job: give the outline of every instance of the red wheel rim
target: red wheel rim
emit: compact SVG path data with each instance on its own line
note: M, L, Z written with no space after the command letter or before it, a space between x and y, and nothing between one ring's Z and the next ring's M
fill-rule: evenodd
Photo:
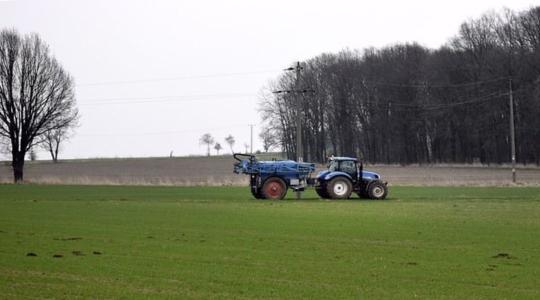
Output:
M266 186L265 195L266 193L267 197L275 199L276 198L280 198L283 192L283 188L281 184L278 182L274 182L269 182Z

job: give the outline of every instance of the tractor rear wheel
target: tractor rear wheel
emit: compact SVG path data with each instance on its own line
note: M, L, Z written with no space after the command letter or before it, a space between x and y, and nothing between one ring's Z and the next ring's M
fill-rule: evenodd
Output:
M272 177L267 179L264 183L262 187L262 196L267 199L276 200L280 200L284 198L287 192L287 186L286 184L281 178L277 177Z
M327 190L326 188L327 193L331 199L348 199L350 196L352 192L352 186L351 181L344 177L337 177L333 179L327 184Z
M386 185L382 182L378 180L371 182L368 186L367 190L369 198L377 200L380 200L385 199L388 193L388 189Z

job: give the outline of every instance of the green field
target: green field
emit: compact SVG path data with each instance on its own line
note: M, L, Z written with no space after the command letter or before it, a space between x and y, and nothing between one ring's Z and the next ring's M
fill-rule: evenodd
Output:
M107 298L252 299L256 298L293 299L390 299L418 298L425 299L540 299L540 188L438 188L392 187L390 198L384 201L352 200L340 201L318 200L312 192L306 192L303 200L264 201L251 199L248 188L196 188L0 185L0 298L10 299L41 298Z

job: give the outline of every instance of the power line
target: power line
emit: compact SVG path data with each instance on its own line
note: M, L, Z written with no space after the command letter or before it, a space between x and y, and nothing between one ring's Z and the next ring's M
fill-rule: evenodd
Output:
M94 101L90 103L79 103L79 105L102 105L125 104L157 103L170 102L185 102L196 101L221 100L225 98L252 98L257 96L253 94L213 94L211 95L190 95L168 96L146 97L132 97L110 98L104 98L84 99ZM227 100L230 101L238 101L238 99L234 100ZM220 97L217 99L212 99L212 98Z
M471 104L482 103L491 101L496 100L504 99L503 96L509 96L511 93L516 94L526 91L522 88L511 92L510 91L506 92L495 92L490 94L475 98L468 99L463 101L444 104L440 104L438 108L434 106L430 108L425 108L425 110L441 110L446 108L450 108L462 105Z
M253 96L253 94L241 93L216 93L214 94L203 94L181 95L158 96L136 97L122 97L100 98L84 98L78 100L89 101L103 101L130 100L134 100L157 99L174 98L193 97L210 97L233 96L247 96L245 95Z
M509 94L508 92L499 92L501 91L493 93L487 95L476 98L472 98L467 100L462 101L443 104L434 105L430 106L422 107L422 109L427 110L435 110L453 107L468 104L487 102Z
M409 108L412 109L437 110L442 109L449 108L462 105L469 104L479 103L491 101L503 96L506 96L510 93L506 92L497 91L486 95L474 98L470 98L462 101L457 102L445 103L434 104L418 103L406 103L382 101L381 102L375 101L366 100L362 100L358 103L361 104L380 105L380 104L400 107L405 108L401 110L404 110ZM521 90L517 90L513 92L515 93L519 92ZM391 109L394 111L397 109L393 108Z
M139 79L134 80L112 81L95 82L78 84L77 83L76 87L89 87L94 86L117 85L143 83L156 82L181 80L198 79L216 78L223 77L230 77L246 75L251 75L269 73L273 73L281 70L262 70L260 71L243 72L231 73L220 73L201 75L188 76L168 77L161 78Z
M368 83L373 85L384 86L398 87L411 88L454 88L461 87L474 86L488 83L497 82L510 79L508 77L499 77L485 80L470 82L461 83L455 84L430 84L427 82L424 84L409 84L399 83L383 82L377 81L363 80L363 83Z
M408 105L404 104L403 107L397 108L393 108L390 112L405 112L415 110L420 110L416 112L416 117L429 117L442 116L450 112L449 109L465 105L476 104L484 103L492 101L499 101L503 99L502 97L509 95L509 92L499 92L501 91L475 98L471 98L463 101L449 103L439 104L435 104L427 106L423 106L419 104L412 104ZM513 92L516 94L523 91L523 88ZM504 102L500 102L501 106Z
M84 101L93 101L90 103L79 103L79 105L103 105L126 104L158 103L167 102L184 102L212 100L211 98L220 98L215 100L221 100L224 98L253 98L258 96L250 93L232 93L230 94L212 94L190 95L163 96L143 97L129 97L107 98L93 98L81 99ZM466 104L478 102L484 102L491 99L483 100L484 98L489 97L496 96L496 97L508 95L508 93L493 92L493 93L479 98L475 98L461 102L444 104L437 104L432 107L424 106L424 109L436 109L440 107L444 108L446 106L456 106L462 104ZM420 108L421 104L409 103L400 103L392 102L392 105L406 107ZM311 90L303 89L305 90L293 91L277 91L273 93L303 93L314 92ZM371 104L379 104L378 102L370 101L362 101L362 103Z
M231 128L235 128L244 127L246 124L233 124L235 125L222 126L218 128L202 129L194 129L174 131L167 131L145 132L139 132L109 133L111 132L103 133L77 134L77 137L88 137L111 136L138 136L161 135L177 134L197 132L212 131L218 131L230 130ZM135 132L139 129L134 129Z

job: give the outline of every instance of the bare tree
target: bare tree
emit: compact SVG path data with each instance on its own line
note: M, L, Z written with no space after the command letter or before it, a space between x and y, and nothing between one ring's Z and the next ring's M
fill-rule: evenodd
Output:
M69 131L72 126L64 126L66 127L56 128L45 133L41 139L41 144L42 148L49 152L54 163L57 163L58 159L58 155L60 150L60 144L69 138ZM76 124L73 122L73 126ZM171 155L172 157L172 150Z
M231 154L233 154L234 153L233 149L234 143L235 145L235 140L233 136L231 135L230 135L226 137L225 140L229 146L231 150Z
M249 145L248 143L244 143L245 153L247 154L248 153Z
M268 152L270 149L279 145L279 139L276 133L271 131L269 128L263 128L263 129L259 135L259 136L263 143L263 148L265 152Z
M68 127L77 120L78 112L74 95L74 86L72 77L64 70L60 64L49 52L48 46L41 40L37 34L31 34L23 37L15 30L1 30L0 35L0 135L10 141L9 146L12 158L12 165L15 182L23 182L24 160L26 153L34 146L40 142L40 138L46 133L56 129Z
M207 156L210 156L210 147L216 142L210 133L205 133L200 139L200 144L204 144L207 145Z
M219 151L223 148L222 147L220 143L216 143L214 146L215 151L216 149L217 155L219 155Z

